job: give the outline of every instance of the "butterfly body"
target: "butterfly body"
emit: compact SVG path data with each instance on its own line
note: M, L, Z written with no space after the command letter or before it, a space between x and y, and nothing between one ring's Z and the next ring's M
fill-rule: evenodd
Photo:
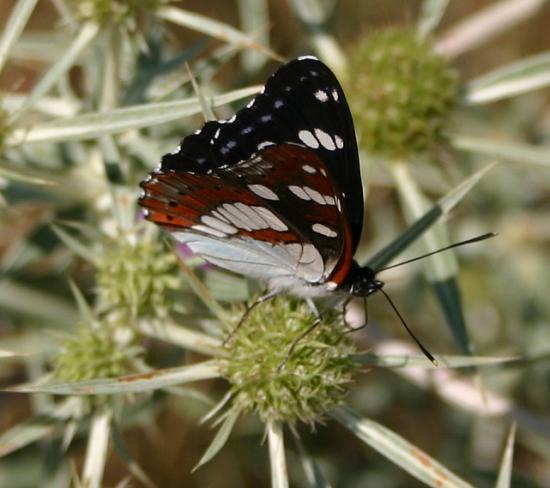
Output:
M312 297L338 293L366 296L381 288L371 269L359 267L353 258L361 233L363 217L363 197L357 147L351 116L342 88L329 68L315 58L307 56L289 62L272 75L261 94L227 121L208 121L201 129L184 139L175 152L163 156L160 169L153 171L141 185L143 192L139 202L145 209L146 218L171 231L175 238L215 265L265 282L273 293L285 291L301 297Z

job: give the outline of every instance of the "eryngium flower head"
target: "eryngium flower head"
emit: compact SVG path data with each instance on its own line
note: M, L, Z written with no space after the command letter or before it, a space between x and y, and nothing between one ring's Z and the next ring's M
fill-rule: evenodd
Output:
M321 421L328 410L342 403L348 391L348 386L357 367L349 355L356 351L348 334L343 334L345 328L340 314L332 310L323 312L322 323L302 337L316 318L305 302L284 298L276 298L253 309L247 319L238 329L228 344L228 354L221 364L222 373L231 383L234 406L243 412L255 411L264 422L273 421L283 421L294 423L298 420L311 424Z
M79 19L84 20L93 21L101 25L105 25L110 24L119 26L130 32L136 30L137 26L154 13L159 8L170 0L72 0L70 3Z
M418 36L414 31L394 29L373 33L359 42L350 54L349 65L353 68L347 76L346 90L354 120L360 146L369 151L391 158L404 158L428 151L444 140L444 132L451 110L455 103L457 91L457 76L444 58L434 52L431 42Z
M134 372L133 361L142 352L141 348L134 344L133 335L127 330L119 329L118 332L109 325L95 323L92 327L88 325L82 328L76 336L68 337L62 342L61 351L54 360L54 376L62 381L74 382L100 378L111 378Z
M178 274L177 259L173 253L165 248L160 239L150 236L138 234L136 239L128 239L121 237L105 244L97 264L96 281L99 313L106 314L121 320L127 320L129 325L134 320L138 318L163 319L167 316L173 304L170 297L170 291L177 289L180 283Z

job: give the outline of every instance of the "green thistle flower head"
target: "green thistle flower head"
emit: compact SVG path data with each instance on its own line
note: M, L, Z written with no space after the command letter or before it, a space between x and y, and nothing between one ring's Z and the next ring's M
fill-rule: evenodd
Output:
M97 285L97 300L99 313L108 313L130 322L138 318L162 319L166 317L173 305L169 292L178 288L180 283L176 257L171 251L167 251L161 242L153 237L139 236L135 240L122 237L105 245L102 253L97 263L96 281Z
M81 20L90 20L102 25L112 24L121 26L130 32L135 31L138 25L149 16L155 13L155 11L171 0L72 0L71 4L77 16Z
M110 325L100 324L94 324L94 326L84 326L76 336L66 338L62 344L62 350L54 361L54 376L63 381L72 382L88 380L96 378L109 378L127 374L134 371L133 364L137 356L141 353L141 349L134 344L134 335L127 329L113 329Z
M367 150L391 158L404 158L429 151L435 145L444 141L444 132L451 110L455 104L457 91L457 76L445 59L435 53L429 40L422 39L413 31L396 29L373 33L359 43L350 54L350 65L355 68L348 75L346 88L360 145Z
M228 345L229 355L221 364L222 375L231 383L235 409L256 412L264 422L273 421L283 421L294 423L299 420L311 424L321 421L328 410L342 403L357 366L349 356L355 351L351 338L345 334L341 315L334 311L324 312L322 323L299 340L316 319L305 302L283 298L276 298L253 309L245 322L238 329ZM294 343L292 353L288 354Z

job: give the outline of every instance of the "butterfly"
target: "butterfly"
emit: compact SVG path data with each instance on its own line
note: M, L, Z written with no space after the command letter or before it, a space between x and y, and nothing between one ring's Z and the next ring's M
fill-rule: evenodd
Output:
M361 236L364 208L358 151L352 118L342 87L330 69L314 56L303 56L290 61L272 74L259 94L228 120L207 121L202 128L184 138L176 150L163 156L159 168L150 173L141 184L142 192L138 202L144 209L146 218L171 232L174 237L211 263L231 271L266 282L271 294L287 292L299 297L309 298L338 293L364 297L382 288L372 269L359 266L353 257Z

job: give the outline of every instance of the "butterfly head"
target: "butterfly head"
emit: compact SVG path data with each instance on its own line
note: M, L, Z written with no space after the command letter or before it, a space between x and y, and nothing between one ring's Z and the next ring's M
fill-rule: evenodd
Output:
M358 265L354 260L349 273L345 281L341 287L353 296L361 297L365 297L369 296L383 288L384 283L376 278L376 274L374 270L368 266L362 267Z

